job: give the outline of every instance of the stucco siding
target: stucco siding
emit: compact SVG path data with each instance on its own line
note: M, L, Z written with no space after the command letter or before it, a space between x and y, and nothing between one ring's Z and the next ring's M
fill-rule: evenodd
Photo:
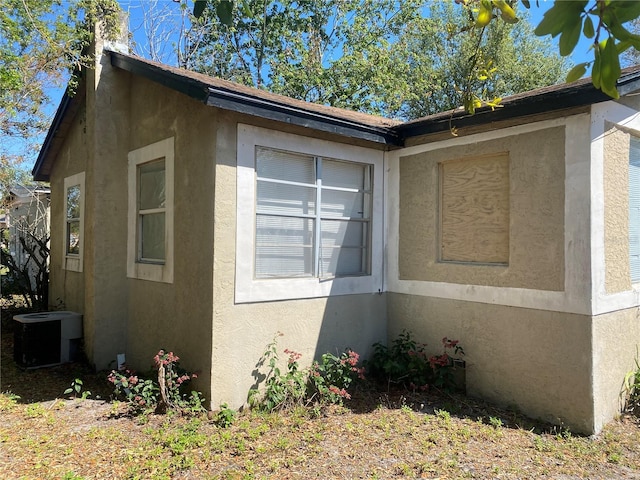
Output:
M640 324L639 309L637 307L601 315L593 318L593 385L595 409L595 426L597 431L618 415L624 403L625 396L624 389L624 380L627 373L637 370L638 352L640 341Z
M214 312L212 366L212 407L217 408L223 401L234 409L246 403L248 392L266 372L264 368L256 369L267 346L279 332L284 335L277 337L280 359L287 359L282 350L286 348L302 353L301 365L309 365L313 359L327 352L338 354L348 347L366 356L370 353L372 343L386 340L386 299L384 295L375 294L331 296L324 298L242 304L234 303L236 243L236 149L237 123L249 119L229 114L220 114L216 136L215 236L214 279ZM253 255L253 251L241 254Z
M630 290L631 286L629 256L629 202L628 193L629 147L630 137L628 133L620 130L608 122L604 138L604 178L605 252L605 284L606 294Z
M213 223L215 142L214 129L217 111L157 84L137 78L132 84L130 96L130 151L173 136L175 144L174 175L174 230L173 283L164 283L126 277L126 265L122 265L119 277L128 288L128 314L126 351L131 363L147 368L152 362L152 358L160 348L171 350L180 356L182 365L192 371L201 373L195 386L209 396L209 384L211 365L213 255ZM125 199L119 222L126 229L126 209L127 185L121 179L116 194ZM121 160L125 170L121 177L126 178L127 153ZM126 259L126 231L120 240L125 246L123 255ZM163 99L151 103L148 99Z
M543 130L405 156L400 156L399 210L399 275L401 280L433 281L450 283L514 287L562 292L564 288L564 172L565 131L561 126ZM444 161L490 154L503 154L507 152L510 164L509 219L509 256L507 266L439 262L438 229L439 201L438 164Z
M530 416L570 427L572 431L593 433L594 405L591 378L591 318L587 316L461 301L388 293L389 329L389 341L393 340L404 329L411 331L417 341L426 342L431 353L441 353L441 338L458 339L465 350L467 393L471 396L484 398L504 406L516 408Z
M86 171L87 167L86 112L84 104L79 110L53 166L50 183L51 191L51 221L50 258L50 278L49 303L52 309L61 307L65 309L82 313L84 312L84 274L63 269L63 253L65 237L66 220L64 209L65 195L64 178ZM90 330L85 327L85 338ZM87 231L85 226L85 237Z

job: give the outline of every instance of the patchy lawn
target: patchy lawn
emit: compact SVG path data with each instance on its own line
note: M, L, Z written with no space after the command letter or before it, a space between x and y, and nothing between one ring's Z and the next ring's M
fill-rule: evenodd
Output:
M623 417L594 438L575 436L570 432L535 423L516 414L460 396L383 394L360 389L344 408L330 407L314 417L302 409L284 414L242 413L228 429L219 428L205 415L193 419L172 415L131 418L124 415L124 405L109 400L110 388L103 373L95 375L79 364L31 371L20 371L13 362L11 334L2 334L0 417L0 477L4 479L174 479L242 479L265 478L291 479L410 478L455 479L459 478L494 479L552 478L557 479L640 479L640 425L635 417ZM63 398L63 392L78 377L92 394L88 400Z

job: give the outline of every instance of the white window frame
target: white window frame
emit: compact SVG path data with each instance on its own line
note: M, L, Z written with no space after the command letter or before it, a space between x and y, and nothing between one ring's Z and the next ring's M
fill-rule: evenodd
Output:
M80 173L64 178L64 189L62 237L63 238L62 253L62 268L68 271L83 272L84 229L84 215L85 193L85 171ZM80 211L79 216L79 242L77 254L68 253L67 245L68 235L67 231L68 225L67 211L68 189L77 185L80 189L79 204Z
M239 124L237 139L237 192L236 215L236 268L235 301L241 303L324 297L336 295L379 293L382 289L383 269L383 151L301 136L243 124ZM370 227L370 259L370 273L366 275L327 278L315 277L289 278L255 278L256 169L256 150L258 146L301 154L371 165L373 182Z
M132 151L128 155L128 228L127 251L127 277L158 282L173 283L174 231L174 136ZM150 162L164 158L165 164L165 259L163 263L140 262L139 258L138 237L139 233L138 196L138 166Z

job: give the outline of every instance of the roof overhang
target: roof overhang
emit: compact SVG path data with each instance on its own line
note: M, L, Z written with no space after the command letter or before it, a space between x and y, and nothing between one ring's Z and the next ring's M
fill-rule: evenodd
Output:
M346 119L283 103L223 87L213 86L207 83L160 67L117 52L110 52L111 62L113 66L156 82L178 91L210 106L258 117L313 129L352 138L384 144L401 145L401 140L393 130L385 127L375 127Z
M74 95L67 89L64 94L46 136L33 168L32 173L34 180L48 182L53 162L71 125L84 96L84 88L79 84L77 90Z

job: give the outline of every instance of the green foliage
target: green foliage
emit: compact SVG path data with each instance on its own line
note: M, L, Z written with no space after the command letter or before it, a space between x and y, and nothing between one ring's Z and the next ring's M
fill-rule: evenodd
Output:
M0 12L0 183L3 187L13 182L16 171L25 160L30 160L36 151L36 144L48 127L51 108L50 92L65 85L74 71L80 67L92 65L94 60L81 54L92 38L91 22L102 19L107 37L116 35L118 14L120 10L117 0L75 0L71 3L58 0L3 0Z
M312 392L314 391L321 403L342 404L343 399L350 399L351 395L347 392L356 379L364 379L365 368L359 366L359 354L351 350L347 350L338 357L330 353L323 354L320 362L314 362L309 373L309 387Z
M367 366L373 376L383 381L388 385L398 385L411 390L427 390L430 384L447 391L455 390L457 386L454 373L456 356L464 355L464 351L457 340L450 340L446 337L442 339L443 354L427 356L426 344L416 342L409 331L403 330L389 346L379 343L374 343L374 354Z
M343 400L352 398L348 390L357 378L364 378L364 369L358 365L359 355L349 349L338 357L326 352L322 357L320 362L315 362L308 368L300 369L299 361L302 355L292 350L285 349L284 353L288 356L286 371L281 370L278 356L277 337L267 346L259 365L268 365L268 372L264 380L264 387L261 391L257 388L250 389L248 397L250 406L258 411L270 412L304 406L315 407L319 404L342 404Z
M220 405L220 411L216 412L213 418L213 423L222 428L227 428L231 426L234 422L237 416L237 412L227 406L226 402Z
M388 384L402 385L406 388L424 388L433 380L433 373L430 367L425 349L426 345L415 341L409 331L403 330L393 342L388 346L378 342L373 345L374 353L370 362L366 365L372 375L383 380Z
M115 386L115 397L123 397L127 402L131 412L135 414L143 414L153 411L161 413L171 410L187 413L196 413L204 411L202 395L198 392L193 391L187 392L185 388L191 379L196 378L197 374L189 374L179 366L179 356L161 349L154 358L156 378L143 378L126 369L121 371L112 370L107 379Z
M82 400L84 400L91 396L91 391L83 390L84 386L83 382L80 378L75 378L71 383L70 387L66 389L63 393L65 395L73 394L74 398L78 398L79 395Z
M637 358L635 364L635 369L627 374L624 380L624 392L626 401L625 406L626 411L640 417L640 365Z

